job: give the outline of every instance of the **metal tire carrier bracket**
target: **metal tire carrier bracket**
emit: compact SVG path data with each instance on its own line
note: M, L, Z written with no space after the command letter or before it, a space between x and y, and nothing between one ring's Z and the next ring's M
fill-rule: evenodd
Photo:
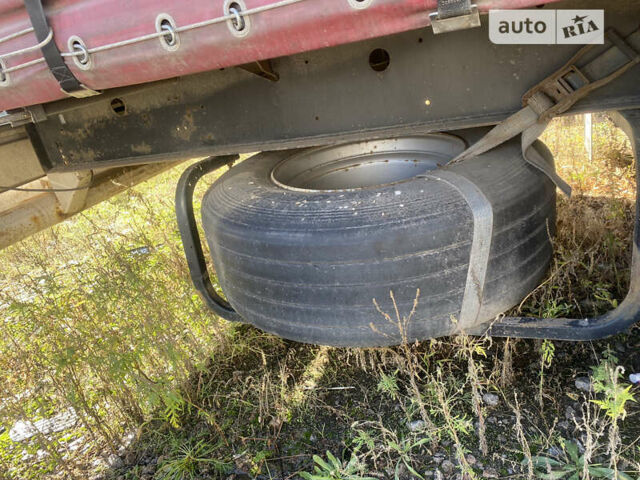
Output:
M629 291L623 302L615 309L599 317L578 319L556 318L512 317L503 317L488 325L481 326L467 331L466 333L499 337L510 337L581 341L596 340L622 332L640 320L640 195L636 194L636 203L635 226L632 242L632 259L630 271L630 282ZM636 165L636 182L640 186L640 110L626 110L616 113L616 122L627 134L632 144Z
M609 44L598 54L592 55L595 45L589 45L581 49L559 70L527 92L523 98L524 108L499 124L481 139L451 162L469 160L522 133L523 155L525 160L548 175L566 193L570 192L565 183L547 172L542 164L527 157L525 150L542 132L554 116L565 112L578 101L597 89L611 82L640 63L640 54L635 46L640 45L640 31L636 30L624 39L611 29L605 33ZM619 333L640 320L640 195L636 194L636 209L629 291L627 297L616 309L596 318L570 319L564 318L500 317L492 323L470 329L466 333L501 337L540 338L575 341L595 340ZM616 112L616 122L625 132L631 141L636 163L636 182L640 186L640 109ZM580 65L580 59L588 58L587 62Z
M183 172L176 187L176 217L191 278L197 291L207 306L213 310L217 315L226 320L242 322L242 317L235 311L231 305L216 292L210 277L194 213L193 198L196 185L203 176L231 163L238 158L237 154L217 157L210 157L192 165Z

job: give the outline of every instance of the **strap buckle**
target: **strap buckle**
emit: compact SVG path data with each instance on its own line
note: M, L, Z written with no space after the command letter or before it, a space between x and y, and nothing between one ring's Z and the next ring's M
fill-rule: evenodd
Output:
M523 97L523 106L531 106L539 115L539 122L547 122L553 117L566 111L578 101L586 96L591 92L609 83L620 76L632 67L640 63L640 54L630 45L613 29L608 29L605 33L606 38L611 44L612 48L617 48L623 55L627 57L628 61L611 71L600 79L592 80L575 64L595 47L595 45L588 45L579 50L563 67L529 90ZM536 108L541 94L553 102L552 106L541 111Z
M478 8L476 4L471 4L469 0L438 0L438 10L430 13L429 16L434 34L437 34L478 27L481 25Z
M79 89L71 91L67 91L63 89L61 89L64 93L72 97L77 98L84 98L101 94L100 91L93 90L81 83L79 83Z

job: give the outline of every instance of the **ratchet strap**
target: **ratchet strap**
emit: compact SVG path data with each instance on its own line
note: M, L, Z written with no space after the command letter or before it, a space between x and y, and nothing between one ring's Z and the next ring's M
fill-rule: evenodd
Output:
M503 143L519 134L522 134L522 153L525 161L547 175L566 196L571 194L571 187L556 174L554 169L531 145L545 129L550 120L555 116L565 112L577 102L595 90L613 81L634 66L640 64L640 29L623 39L611 28L605 34L608 44L605 50L597 56L590 55L596 45L587 45L580 50L559 70L528 91L523 97L524 108L506 119L496 126L477 142L455 158L449 163L457 163L479 155ZM586 63L584 57L591 57Z
M456 331L464 331L476 325L480 314L483 299L493 234L493 208L491 203L477 185L465 177L451 170L436 169L423 176L445 182L459 192L471 210L473 217L473 235L467 275L460 313L457 320Z
M98 94L100 93L88 88L78 81L66 64L56 44L51 37L51 40L45 43L41 48L42 54L51 72L59 84L62 91L71 96L81 98ZM24 0L25 7L30 18L38 42L44 42L50 34L51 29L49 25L42 5L41 0Z

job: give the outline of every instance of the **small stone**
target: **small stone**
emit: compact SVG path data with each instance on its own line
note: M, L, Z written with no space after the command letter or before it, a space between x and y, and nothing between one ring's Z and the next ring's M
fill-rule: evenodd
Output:
M498 473L496 469L492 468L485 468L487 469L483 470L482 477L487 479L491 479L498 478Z
M309 437L309 441L313 443L315 443L317 440L317 436L313 433L311 433Z
M83 436L80 437L68 443L66 447L69 451L73 451L77 450L81 447L83 446L84 438Z
M124 447L127 447L131 445L136 436L135 432L129 432L123 437L121 442Z
M434 475L434 471L428 470L423 473L424 478L425 477L433 477Z
M230 479L237 480L251 480L252 478L249 474L242 470L237 469L236 468L228 478Z
M561 450L554 446L553 446L548 449L547 453L552 456L556 457L560 457L562 454Z
M422 420L415 420L410 422L408 426L410 431L413 432L421 431L425 429L426 425L426 423Z
M436 468L434 475L434 479L437 480L443 480L444 477L441 471L437 469Z
M578 423L580 423L582 417L581 413L577 413L575 409L568 405L565 409L565 418L571 422Z
M482 397L484 403L489 406L493 407L497 406L499 402L499 396L493 393L484 393Z
M134 465L137 461L137 456L135 452L128 452L125 456L124 461L126 465Z
M454 469L455 468L453 463L452 462L448 460L444 460L440 466L440 467L444 473L448 475L452 473Z
M592 390L592 386L591 381L589 377L579 377L575 379L575 385L577 389L585 392L589 392Z
M473 455L469 454L468 453L465 457L466 461L467 461L468 465L473 466L475 463L476 465L476 459Z
M106 461L107 465L112 468L117 469L123 467L124 465L122 458L117 455L113 454L111 454L107 457Z

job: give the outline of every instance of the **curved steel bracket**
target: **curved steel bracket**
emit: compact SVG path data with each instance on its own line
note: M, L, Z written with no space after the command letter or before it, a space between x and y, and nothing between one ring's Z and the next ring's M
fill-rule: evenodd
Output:
M211 157L190 166L182 174L176 188L175 204L177 221L192 281L196 289L207 305L218 315L226 320L233 321L243 321L242 317L215 291L209 275L193 209L193 196L196 184L203 176L216 170L238 159L238 155L229 155L227 156Z
M500 337L510 337L581 341L596 340L619 333L640 321L640 195L636 194L636 206L635 225L632 248L632 260L630 272L630 286L628 294L622 303L615 309L599 317L578 319L556 318L547 319L528 317L504 317L489 325L486 324L466 332L470 334ZM616 122L625 132L631 141L636 162L636 182L640 186L640 110L627 110L616 113Z

